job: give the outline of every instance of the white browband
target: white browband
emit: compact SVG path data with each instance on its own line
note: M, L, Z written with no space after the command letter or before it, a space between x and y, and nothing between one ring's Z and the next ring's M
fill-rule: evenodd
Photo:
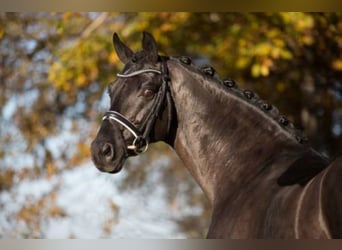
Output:
M143 73L154 73L161 74L163 73L159 70L155 69L141 69L143 70L139 70L131 73L126 74L122 74L118 73L117 75L118 77L127 78L134 76L139 75Z

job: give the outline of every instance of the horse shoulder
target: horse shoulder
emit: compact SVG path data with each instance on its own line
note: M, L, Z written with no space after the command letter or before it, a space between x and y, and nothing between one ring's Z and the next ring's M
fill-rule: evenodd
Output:
M326 172L321 186L322 198L321 202L322 206L323 214L330 231L333 238L342 238L342 198L341 194L342 188L342 156L340 156L330 164L330 166L325 170Z

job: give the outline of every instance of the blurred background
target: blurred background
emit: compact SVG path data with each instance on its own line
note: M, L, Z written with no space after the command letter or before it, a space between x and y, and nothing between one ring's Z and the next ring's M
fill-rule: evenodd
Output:
M298 127L304 131L315 149L333 159L342 152L342 14L338 13L182 13L178 12L168 13L0 13L0 238L204 238L209 222L210 209L207 199L171 149L163 143L157 143L145 154L128 160L123 171L116 175L101 173L91 163L89 146L97 131L103 113L110 107L106 89L122 66L113 50L112 33L117 32L125 43L135 50L140 49L143 30L151 32L157 41L161 53L169 55L188 55L200 62L210 63L222 77L228 76L235 79L241 87L255 90L261 97L270 101Z

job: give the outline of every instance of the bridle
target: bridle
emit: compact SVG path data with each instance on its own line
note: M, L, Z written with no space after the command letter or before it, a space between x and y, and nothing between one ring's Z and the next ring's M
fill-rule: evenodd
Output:
M127 129L134 137L134 139L131 145L127 145L127 149L134 151L134 153L138 155L147 151L149 143L150 135L151 131L154 126L156 120L159 116L161 112L162 107L166 99L168 111L168 119L167 132L168 134L171 128L172 108L172 102L171 95L169 89L169 85L170 81L169 74L166 61L170 58L163 56L159 56L159 60L161 61L161 69L144 69L135 71L131 73L126 74L122 74L118 73L117 76L123 78L127 78L135 76L146 73L151 73L160 74L162 77L162 83L152 105L152 107L145 120L141 128L139 128L129 121L125 116L120 113L116 111L107 111L101 120L112 120L118 123Z

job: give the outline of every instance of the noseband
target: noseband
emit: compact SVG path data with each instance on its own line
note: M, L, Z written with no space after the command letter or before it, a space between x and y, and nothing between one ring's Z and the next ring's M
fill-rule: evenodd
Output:
M156 120L159 116L163 104L166 98L168 110L168 121L167 132L171 131L170 130L171 124L171 98L170 93L168 90L170 81L166 62L168 59L168 57L160 57L161 63L161 70L153 69L146 69L138 70L134 72L127 74L122 74L118 73L117 76L123 78L127 78L139 75L145 73L153 73L162 75L162 83L160 87L151 109L146 118L144 123L141 128L138 128L123 115L121 113L114 111L107 111L101 120L112 120L118 123L127 129L135 138L131 145L127 145L127 149L132 150L137 154L145 153L148 148L150 133L154 125Z

